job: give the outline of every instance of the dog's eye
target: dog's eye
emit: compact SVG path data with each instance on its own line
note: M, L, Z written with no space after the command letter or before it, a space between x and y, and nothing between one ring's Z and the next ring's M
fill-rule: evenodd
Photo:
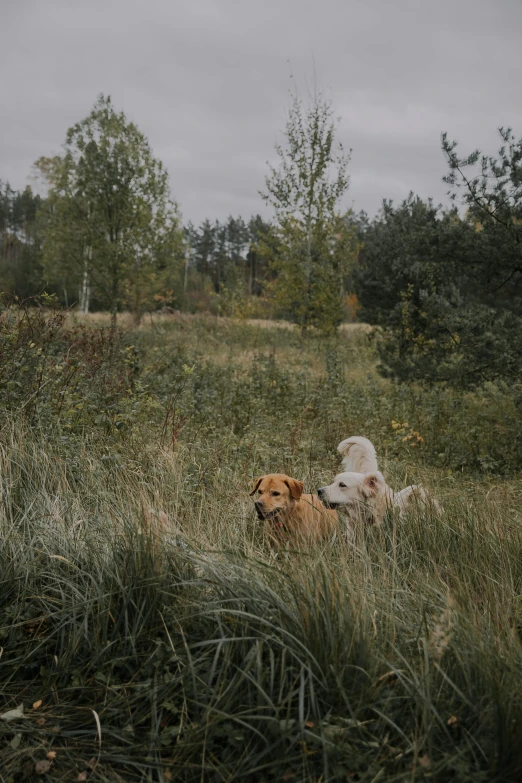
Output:
M340 487L338 488L346 488L346 485L344 483L340 482L338 486Z
M275 491L274 490L271 494L274 496L279 496L280 494L279 492Z

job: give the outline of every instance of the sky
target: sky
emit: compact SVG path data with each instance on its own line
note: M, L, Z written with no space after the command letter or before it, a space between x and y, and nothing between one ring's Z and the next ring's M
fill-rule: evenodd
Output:
M463 153L478 148L492 155L499 149L497 127L511 126L518 138L522 135L522 0L237 0L0 0L2 43L0 50L0 178L20 189L31 183L31 166L38 157L59 154L68 127L88 115L99 93L104 93L146 134L155 154L168 168L173 196L179 203L184 220L223 219L230 215L270 214L260 196L269 161L275 162L274 144L284 142L283 132L293 90L307 102L316 86L329 98L339 122L336 138L352 151L347 206L375 215L385 198L400 201L412 192L444 202L447 187L441 180L447 169L440 147L441 131L458 140Z

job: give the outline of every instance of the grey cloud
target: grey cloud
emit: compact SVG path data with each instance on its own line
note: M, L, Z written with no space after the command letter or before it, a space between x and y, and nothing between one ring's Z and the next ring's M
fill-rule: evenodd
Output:
M284 127L289 91L294 84L305 99L316 82L332 99L336 115L340 116L339 139L353 149L349 203L375 213L383 198L403 199L410 190L439 200L444 198L444 162L440 149L440 131L447 130L467 151L477 146L496 151L496 125L510 125L522 136L522 107L520 99L522 4L517 0L438 0L437 4L412 0L216 0L151 0L139 4L116 0L80 2L65 0L8 0L0 59L3 75L0 91L3 118L0 145L0 177L23 188L35 158L58 152L68 127L88 113L99 91L111 95L115 104L139 125L169 170L173 191L185 218L198 222L204 218L267 211L257 192L263 185L267 159L274 160L274 144Z

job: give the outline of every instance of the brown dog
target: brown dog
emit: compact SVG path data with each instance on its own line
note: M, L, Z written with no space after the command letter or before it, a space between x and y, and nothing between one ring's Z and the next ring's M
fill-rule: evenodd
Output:
M303 494L304 483L284 474L268 474L257 479L251 497L257 493L255 505L258 518L266 523L267 531L275 545L281 545L288 541L318 541L332 535L338 526L338 517L335 511L327 509L316 495Z

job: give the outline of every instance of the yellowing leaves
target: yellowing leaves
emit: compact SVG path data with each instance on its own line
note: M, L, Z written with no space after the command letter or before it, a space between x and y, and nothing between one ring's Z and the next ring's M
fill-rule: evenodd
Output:
M400 423L392 419L391 426L401 438L402 443L408 444L412 447L418 446L424 443L424 439L420 432L410 427L408 433L405 429L409 427L409 422Z

